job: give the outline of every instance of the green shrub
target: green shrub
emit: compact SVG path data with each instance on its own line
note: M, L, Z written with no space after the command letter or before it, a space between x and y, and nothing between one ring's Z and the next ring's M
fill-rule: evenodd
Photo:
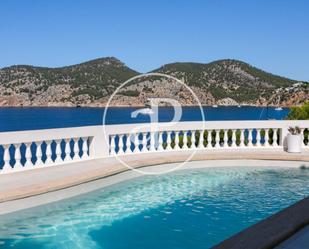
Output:
M140 93L138 92L140 91L134 90L129 90L125 91L118 93L125 96L134 97L138 97Z
M308 101L301 106L297 107L292 107L290 112L287 118L290 120L308 120L309 118L309 101Z

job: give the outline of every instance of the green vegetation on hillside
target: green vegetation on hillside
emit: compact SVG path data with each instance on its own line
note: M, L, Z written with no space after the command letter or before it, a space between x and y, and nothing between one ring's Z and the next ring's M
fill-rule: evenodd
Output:
M288 119L293 120L309 120L309 101L308 101L301 106L297 107L293 107L292 106L291 111L288 116Z
M123 91L118 94L120 94L126 96L132 97L136 97L139 96L140 92L139 94L139 91L135 90L126 90L128 91Z

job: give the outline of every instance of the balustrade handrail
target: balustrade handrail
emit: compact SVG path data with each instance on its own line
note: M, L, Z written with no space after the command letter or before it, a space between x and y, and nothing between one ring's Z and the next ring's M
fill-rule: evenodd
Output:
M279 128L288 128L291 126L298 126L301 128L309 128L309 120L297 120L293 121L287 120L268 120L264 121L246 120L240 120L238 121L204 121L206 122L198 121L191 121L177 122L175 123L171 122L167 122L155 123L151 124L153 128L157 128L156 131L172 131L191 130L208 129L206 130L217 129L240 129L244 128L248 129ZM140 127L139 132L149 132L151 128L149 123L140 123L136 124L106 125L105 131L109 134L123 134L130 133L130 131L138 125Z
M64 139L76 137L84 137L82 136L89 137L98 135L102 130L102 126L84 126L80 127L60 128L32 130L19 131L0 132L0 145L8 144L21 143L34 142L38 141L51 140Z

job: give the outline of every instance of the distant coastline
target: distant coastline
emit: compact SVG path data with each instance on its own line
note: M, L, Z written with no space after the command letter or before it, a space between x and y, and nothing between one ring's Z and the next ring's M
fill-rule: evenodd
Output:
M0 106L0 108L104 108L107 106L105 105L78 105L80 106L72 105L62 105L56 104L58 105L10 105ZM279 106L275 105L257 105L246 104L242 105L216 105L219 107L240 107L238 108L245 107L268 108L266 107L275 108ZM150 106L144 105L109 105L109 107L114 108L143 108L148 107ZM197 105L180 105L183 107L200 107ZM281 105L278 107L286 108L290 108L296 105L287 106L283 106ZM203 107L213 107L213 105L200 105ZM163 105L159 107L169 107L167 106L163 106Z

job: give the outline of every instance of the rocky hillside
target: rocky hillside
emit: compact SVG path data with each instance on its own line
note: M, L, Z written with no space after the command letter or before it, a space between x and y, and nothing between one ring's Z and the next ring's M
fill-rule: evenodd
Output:
M110 96L119 85L128 79L139 74L114 57L106 57L76 65L58 68L49 68L20 65L0 69L0 106L74 106L78 105L87 106L104 106ZM293 80L271 74L237 60L221 60L206 64L194 63L179 63L167 64L153 71L174 76L189 85L198 96L202 104L209 105L215 104L232 105L241 104L260 105L273 104L289 105L298 104L309 98L309 88L307 83L299 83ZM113 105L144 105L149 97L176 97L182 104L194 105L192 98L184 89L167 80L154 78L154 79L141 80L123 89L115 98Z
M120 61L113 57L107 57L71 66L56 68L51 68L37 67L25 65L20 65L4 68L0 70L0 105L9 105L13 106L18 105L30 106L61 105L90 105L95 102L103 96L109 96L116 88L116 87L126 80L138 74L139 73L127 67Z

